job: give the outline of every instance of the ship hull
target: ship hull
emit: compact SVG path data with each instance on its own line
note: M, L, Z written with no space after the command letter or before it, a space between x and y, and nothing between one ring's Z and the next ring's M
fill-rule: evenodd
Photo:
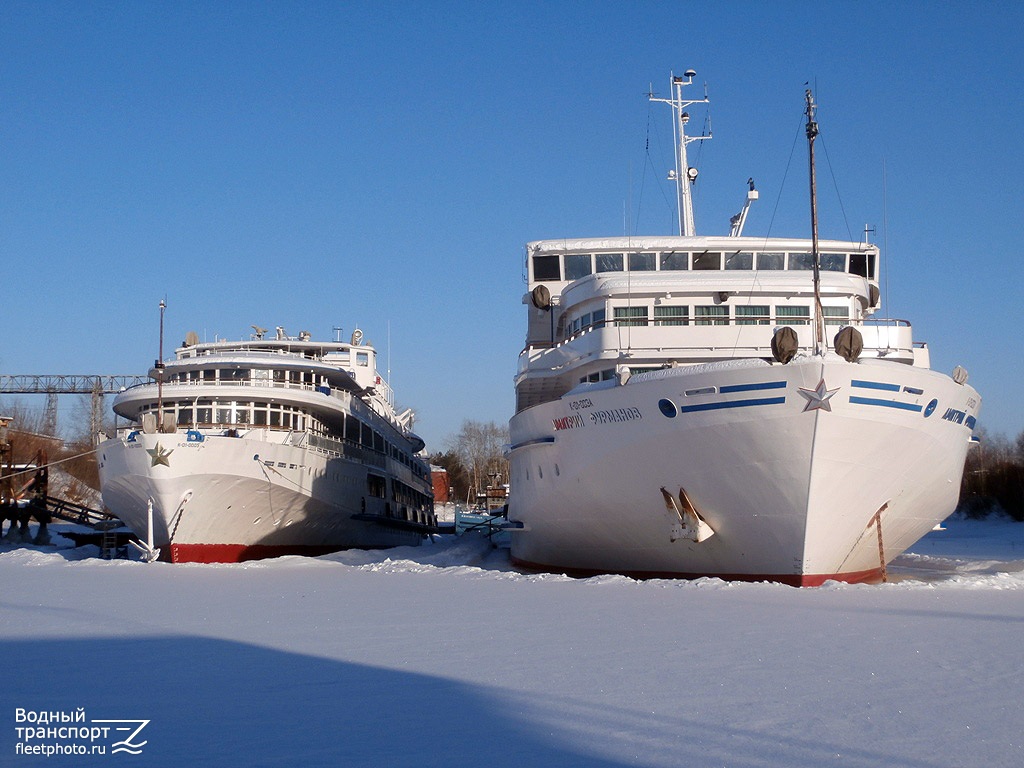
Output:
M880 580L886 564L951 513L957 504L965 457L981 399L973 389L927 369L885 362L852 364L832 356L800 358L785 366L746 361L668 370L636 377L623 386L610 382L520 412L511 420L511 487L509 518L523 526L512 534L512 560L525 567L581 574L614 572L643 577L718 577L816 586L831 578L851 582ZM679 499L681 490L714 534L699 543L679 536L680 515L664 495Z
M138 431L128 438L120 437L104 441L98 449L103 505L145 541L150 536L164 559L180 562L233 562L290 554L317 555L346 548L372 548L419 544L422 533L378 523L373 519L390 520L393 511L386 499L368 493L368 469L365 464L291 443L257 438L208 435L201 440L190 440L188 434L145 434ZM152 499L152 531L147 508Z

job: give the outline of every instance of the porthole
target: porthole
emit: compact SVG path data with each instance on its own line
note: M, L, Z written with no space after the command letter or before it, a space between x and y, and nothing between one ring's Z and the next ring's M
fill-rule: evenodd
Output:
M659 409L663 415L669 418L674 418L677 414L678 410L675 404L670 399L662 398L658 404Z

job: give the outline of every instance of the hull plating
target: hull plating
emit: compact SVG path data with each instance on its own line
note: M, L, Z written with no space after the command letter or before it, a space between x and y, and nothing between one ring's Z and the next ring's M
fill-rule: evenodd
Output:
M804 358L786 366L757 364L709 366L691 373L682 368L636 378L623 386L594 387L521 412L512 419L510 518L524 524L512 541L512 559L528 567L582 573L615 572L641 576L717 576L811 585L833 578L849 581L877 580L884 565L951 513L957 502L965 455L980 401L975 391L933 371L892 363L851 364L832 358ZM673 537L680 519L661 494L662 487L675 496L682 488L715 534L701 543Z
M163 556L175 561L230 562L286 554L318 554L350 547L371 548L418 544L420 535L351 519L361 512L383 515L390 511L384 499L367 495L367 466L293 445L252 439L210 436L201 442L189 442L183 434L137 434L133 442L112 438L99 447L103 504L145 541L149 529L147 503L153 499L153 540Z

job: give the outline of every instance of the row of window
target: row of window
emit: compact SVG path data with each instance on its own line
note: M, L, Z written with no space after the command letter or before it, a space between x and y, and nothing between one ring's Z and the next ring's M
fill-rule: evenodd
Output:
M384 513L386 517L410 520L425 524L434 522L432 512L432 499L428 496L393 478L391 482L391 499L385 506ZM371 498L387 499L387 482L385 477L368 472L367 479L367 493Z
M213 425L230 427L239 426L274 427L301 431L312 425L307 413L296 407L264 402L240 402L216 401L201 398L196 400L168 401L163 402L164 415L172 417L177 425L182 427L209 426ZM157 405L153 403L142 406L141 413L157 412Z
M650 307L643 305L638 306L614 307L612 326L682 326L691 324L700 326L713 325L805 325L810 323L810 306L777 305L773 316L770 305L738 305L731 308L729 304L711 305L670 305L660 304ZM586 331L607 326L605 309L579 315L566 323L562 337L567 338ZM849 322L849 309L845 307L826 306L822 308L826 325L843 325Z
M323 374L304 370L298 370L231 368L195 369L170 373L164 378L165 382L201 384L255 384L260 385L275 384L311 387L327 385L327 379ZM368 353L357 353L357 365L368 366Z
M392 443L370 425L352 414L345 414L341 429L332 432L305 411L294 406L266 402L224 401L199 398L194 400L164 401L163 410L165 417L171 417L179 427L215 427L219 428L262 427L307 431L337 439L389 457L408 467L421 478L427 474L424 465ZM157 405L153 403L142 406L140 415L157 411Z
M571 281L596 273L631 271L738 270L814 270L813 254L802 252L732 252L708 251L700 252L668 251L664 252L603 253L590 254L540 255L532 257L532 279L539 282ZM875 253L821 253L819 257L819 268L824 271L847 272L871 279L875 278Z

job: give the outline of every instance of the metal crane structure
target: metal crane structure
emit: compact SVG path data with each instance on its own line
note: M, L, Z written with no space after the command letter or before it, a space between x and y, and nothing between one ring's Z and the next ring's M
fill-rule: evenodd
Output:
M146 383L150 380L148 376L132 375L52 375L8 374L0 376L0 394L43 394L47 396L44 423L44 432L51 435L56 433L57 409L57 396L63 394L86 394L92 396L91 420L91 433L95 436L102 421L102 395L113 394L133 386Z

